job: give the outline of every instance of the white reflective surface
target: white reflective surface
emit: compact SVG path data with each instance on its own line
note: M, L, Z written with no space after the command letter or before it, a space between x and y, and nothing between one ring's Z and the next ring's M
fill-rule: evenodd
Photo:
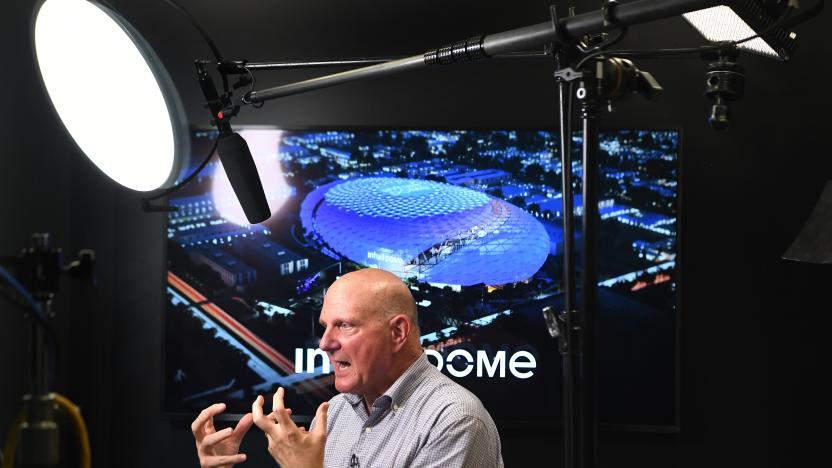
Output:
M134 190L147 191L160 187L168 180L174 167L176 146L174 123L158 82L145 58L125 30L103 9L85 0L48 0L40 7L35 24L35 46L39 69L50 98L61 120L82 151L107 175L119 183Z
M754 30L729 7L725 6L719 6L688 13L683 15L706 39L712 42L729 41L738 41L756 34ZM759 37L750 41L740 44L739 48L775 58L779 57L775 50Z

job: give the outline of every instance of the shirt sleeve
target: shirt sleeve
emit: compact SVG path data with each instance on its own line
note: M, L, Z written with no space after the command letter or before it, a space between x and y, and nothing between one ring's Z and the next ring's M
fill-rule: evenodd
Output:
M448 424L434 427L426 443L419 451L409 468L503 468L499 437L495 431L490 431L487 425L478 418L471 416L465 416L455 419Z

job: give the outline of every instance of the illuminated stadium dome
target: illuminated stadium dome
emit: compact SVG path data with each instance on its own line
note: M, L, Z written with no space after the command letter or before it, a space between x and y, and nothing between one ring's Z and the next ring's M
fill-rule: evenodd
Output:
M301 206L301 220L307 236L327 254L335 258L344 257L359 264L385 269L403 278L415 277L426 282L465 286L481 283L496 285L521 281L530 277L541 268L549 252L549 238L544 228L536 219L517 207L497 198L470 189L432 181L395 178L368 177L330 183L315 190L306 197Z

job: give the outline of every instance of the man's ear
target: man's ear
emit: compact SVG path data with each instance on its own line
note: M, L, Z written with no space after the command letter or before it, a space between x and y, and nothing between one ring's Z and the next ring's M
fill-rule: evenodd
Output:
M390 328L390 335L394 345L394 350L398 351L407 341L407 339L412 329L412 325L406 315L402 314L398 314L390 318L389 322Z

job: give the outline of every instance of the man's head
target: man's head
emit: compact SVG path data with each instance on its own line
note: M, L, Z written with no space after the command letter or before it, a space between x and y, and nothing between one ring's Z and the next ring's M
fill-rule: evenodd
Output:
M386 391L422 351L419 341L416 306L408 288L397 276L380 269L365 269L345 274L333 284L325 296L320 322L325 328L319 347L328 354L334 368L336 389L341 392L362 395L369 404Z

